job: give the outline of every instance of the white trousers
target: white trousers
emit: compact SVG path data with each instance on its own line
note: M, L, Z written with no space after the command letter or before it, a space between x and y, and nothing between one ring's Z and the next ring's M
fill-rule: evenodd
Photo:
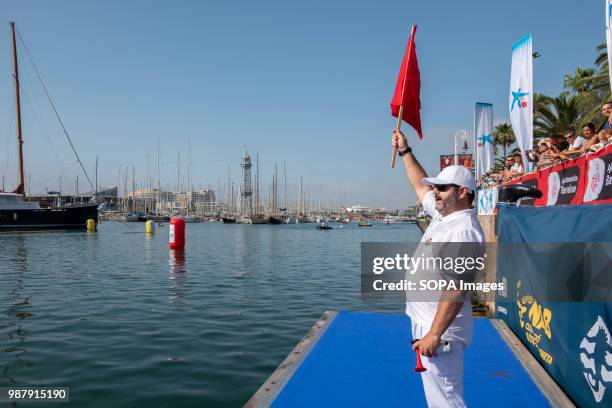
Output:
M465 348L465 343L455 339L451 339L450 351L444 351L442 342L438 347L435 356L429 358L421 356L422 364L428 370L420 373L423 383L424 390L427 402L429 408L461 408L466 407L463 397L463 355ZM419 339L425 336L428 330L423 329L422 327L413 323L412 326L413 339Z

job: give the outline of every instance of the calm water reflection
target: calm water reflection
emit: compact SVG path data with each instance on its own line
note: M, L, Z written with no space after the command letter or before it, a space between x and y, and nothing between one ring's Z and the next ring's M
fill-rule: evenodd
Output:
M156 235L145 235L144 224L108 223L101 224L98 233L0 233L0 387L16 383L70 385L72 406L108 407L112 406L235 407L243 404L283 359L325 310L373 309L360 301L359 261L360 241L417 241L421 234L414 225L377 225L372 228L361 228L351 225L329 231L316 231L314 225L255 225L187 224L187 248L183 251L170 251L167 246L168 228L159 228ZM380 310L402 311L401 303L376 307Z

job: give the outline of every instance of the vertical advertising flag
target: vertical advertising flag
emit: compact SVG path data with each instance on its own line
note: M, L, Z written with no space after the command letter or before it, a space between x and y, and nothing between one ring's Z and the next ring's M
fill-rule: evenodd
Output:
M532 66L532 38L531 34L527 34L512 46L512 62L510 88L509 103L509 111L511 124L516 138L516 142L521 151L523 158L523 163L527 163L526 152L533 149L533 89Z
M477 102L475 106L475 123L474 127L476 136L476 176L477 178L494 168L494 149L492 137L493 129L493 104Z
M608 61L609 65L608 66L610 82L611 90L612 88L612 0L605 0L606 6L606 37L607 47Z

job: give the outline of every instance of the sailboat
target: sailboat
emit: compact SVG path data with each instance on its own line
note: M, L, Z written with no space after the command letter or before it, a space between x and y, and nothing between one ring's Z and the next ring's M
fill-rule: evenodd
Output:
M15 23L11 22L13 54L13 60L15 91L16 121L17 132L19 184L12 192L0 192L0 229L49 229L86 228L87 220L92 218L97 224L98 214L98 204L72 204L63 206L59 203L54 207L43 207L39 202L27 201L25 185L23 153L23 144L20 99L20 88L15 31Z
M278 176L277 165L275 165L275 172L272 179L272 193L271 214L268 220L269 224L276 225L283 224L285 223L282 218L278 214L277 196L278 188Z
M260 213L259 192L259 166L258 155L257 153L256 162L256 171L255 194L255 202L253 214L249 217L251 224L268 224L269 218L265 215Z

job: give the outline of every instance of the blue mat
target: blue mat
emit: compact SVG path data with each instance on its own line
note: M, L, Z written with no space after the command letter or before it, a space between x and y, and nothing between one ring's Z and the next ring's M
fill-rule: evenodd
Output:
M413 372L415 356L410 347L411 341L410 322L407 316L354 312L340 312L300 366L272 403L273 408L293 407L425 407L426 403L419 374ZM464 390L466 402L469 407L549 407L549 403L528 375L488 319L475 319L474 340L465 353L464 376Z

